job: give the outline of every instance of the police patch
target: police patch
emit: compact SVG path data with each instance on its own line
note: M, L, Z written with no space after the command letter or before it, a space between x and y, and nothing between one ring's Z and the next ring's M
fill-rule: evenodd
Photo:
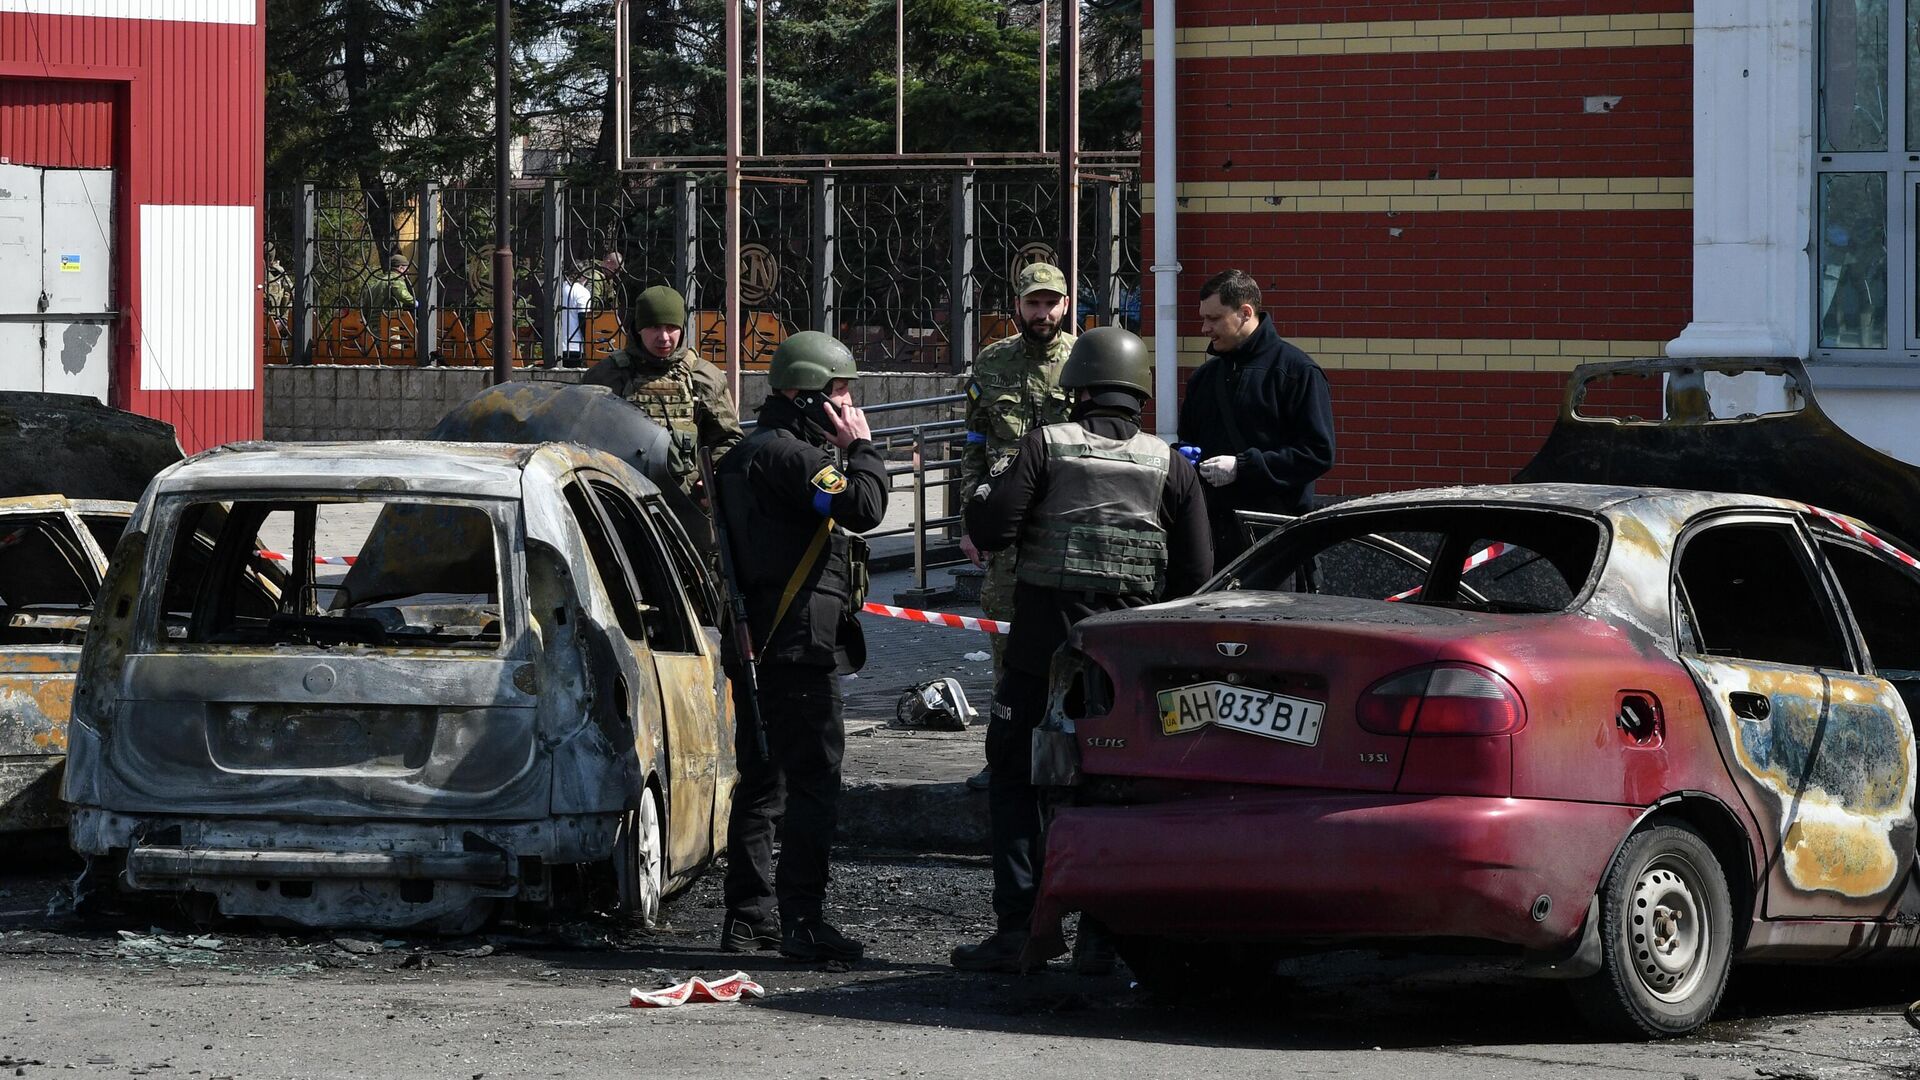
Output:
M989 470L989 476L996 477L1002 475L1010 466L1017 455L1017 451L1002 455L995 460Z
M830 465L822 469L812 477L811 483L816 489L829 495L836 495L845 491L847 487L847 477L837 468Z

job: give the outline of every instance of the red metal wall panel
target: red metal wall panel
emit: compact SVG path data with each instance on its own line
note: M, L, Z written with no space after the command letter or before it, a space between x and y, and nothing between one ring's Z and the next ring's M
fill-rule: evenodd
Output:
M233 17L227 0L154 0L128 8L162 14L163 18L117 18L0 12L0 81L40 85L43 97L62 84L111 82L116 107L105 125L95 123L87 132L111 128L107 150L118 171L115 297L125 315L116 330L114 404L174 423L188 451L261 435L261 376L255 355L250 377L223 380L217 389L142 384L143 352L152 342L141 304L141 208L145 206L236 206L253 208L254 240L250 253L207 248L206 259L247 259L256 285L261 275L259 243L264 144L264 1L251 4L253 24L209 20ZM20 122L43 131L59 128L63 117L42 112ZM258 343L260 315L256 298L245 340ZM80 119L99 119L68 105L64 116L77 132ZM169 265L196 257L192 251L170 253ZM84 144L98 149L96 133Z
M68 80L0 78L0 159L15 164L62 168L110 168L113 164L116 84Z

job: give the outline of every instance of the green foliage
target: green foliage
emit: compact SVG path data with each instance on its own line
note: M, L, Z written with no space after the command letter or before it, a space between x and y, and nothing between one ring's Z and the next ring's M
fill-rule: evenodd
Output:
M494 4L479 0L268 0L268 184L353 184L366 189L425 180L486 182L491 170ZM1050 29L1037 26L1037 0L907 0L905 110L908 151L1017 151L1035 148L1040 37L1049 39L1049 147L1058 146L1058 0ZM765 148L770 153L887 152L894 143L894 0L768 0ZM515 123L536 148L568 151L576 182L610 181L613 152L613 0L514 0ZM632 7L632 125L636 153L647 155L719 153L724 141L724 0L634 0ZM1082 0L1082 145L1097 149L1137 146L1139 133L1139 0ZM754 8L743 6L745 137L750 152L755 141Z

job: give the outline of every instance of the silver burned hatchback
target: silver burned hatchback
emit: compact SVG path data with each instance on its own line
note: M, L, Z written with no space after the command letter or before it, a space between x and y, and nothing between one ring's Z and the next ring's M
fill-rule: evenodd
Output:
M538 906L604 901L651 921L663 894L689 881L721 850L735 776L729 694L719 657L716 596L704 562L654 484L617 457L573 444L382 443L240 444L201 454L160 475L137 506L105 578L75 691L65 788L72 844L88 863L80 888L188 893L224 912L316 926L475 928L504 903Z

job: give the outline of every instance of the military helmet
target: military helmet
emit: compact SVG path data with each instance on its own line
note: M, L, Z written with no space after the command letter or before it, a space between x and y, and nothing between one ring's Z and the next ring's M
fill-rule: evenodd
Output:
M1152 366L1146 345L1139 336L1121 327L1104 326L1091 329L1079 335L1059 375L1059 385L1066 390L1113 388L1131 390L1145 397L1152 397Z
M825 391L834 379L856 379L860 376L852 353L845 345L830 335L819 331L801 331L790 336L779 344L770 362L769 387L774 390Z

